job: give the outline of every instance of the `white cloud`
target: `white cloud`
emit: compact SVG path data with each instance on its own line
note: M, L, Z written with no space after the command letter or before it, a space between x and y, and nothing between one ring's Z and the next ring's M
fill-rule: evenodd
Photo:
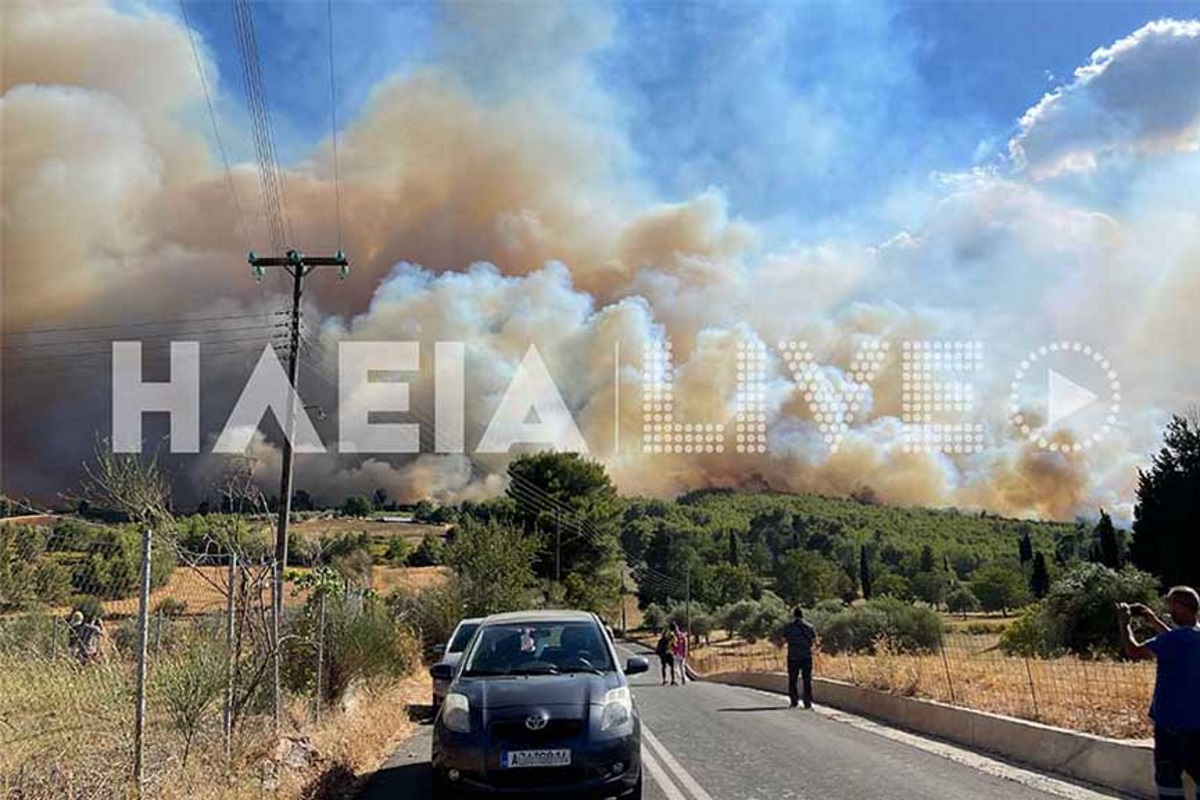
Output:
M1093 171L1104 157L1193 150L1200 144L1200 31L1200 21L1162 20L1150 23L1109 47L1095 50L1088 64L1075 70L1073 82L1050 93L1023 115L1019 132L1008 146L1018 169L1027 169L1036 180L1068 172Z

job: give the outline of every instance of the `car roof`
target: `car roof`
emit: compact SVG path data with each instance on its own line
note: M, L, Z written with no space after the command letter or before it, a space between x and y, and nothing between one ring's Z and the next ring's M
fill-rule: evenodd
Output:
M484 618L467 618L460 621L456 627L457 628L469 624L481 624L484 620Z
M591 612L571 610L529 610L531 611L511 612L492 615L483 620L483 625L490 625L520 623L540 624L558 622L596 622L597 618Z

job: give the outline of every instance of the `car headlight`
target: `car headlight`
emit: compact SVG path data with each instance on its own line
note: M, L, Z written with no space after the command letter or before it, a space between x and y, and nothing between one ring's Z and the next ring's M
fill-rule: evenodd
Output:
M471 728L470 723L470 711L468 698L461 694L453 693L446 696L443 702L441 711L443 724L448 730L458 733L469 733Z
M608 691L604 699L600 725L601 732L605 732L629 723L632 717L632 699L628 687L620 687Z

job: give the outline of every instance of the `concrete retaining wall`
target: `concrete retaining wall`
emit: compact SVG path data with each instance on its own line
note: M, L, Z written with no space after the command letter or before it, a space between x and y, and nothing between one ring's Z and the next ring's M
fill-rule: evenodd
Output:
M1149 744L1124 742L1066 730L999 715L951 706L931 701L906 698L827 679L815 678L814 697L816 703L881 721L896 727L931 736L981 752L992 753L1041 771L1083 781L1140 798L1156 798L1153 776L1153 751ZM786 695L786 676L782 674L733 672L707 676L703 680L747 687Z

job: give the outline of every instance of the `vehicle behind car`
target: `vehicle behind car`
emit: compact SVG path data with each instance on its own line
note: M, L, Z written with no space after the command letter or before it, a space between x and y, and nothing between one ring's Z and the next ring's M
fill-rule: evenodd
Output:
M463 619L457 626L445 645L440 645L434 650L439 659L438 663L448 665L452 668L456 668L464 652L483 620L479 618ZM443 701L450 682L433 678L432 705L435 713Z
M594 798L642 796L641 721L625 676L648 670L645 658L631 658L623 671L615 647L602 622L592 613L566 611L539 611L498 615L485 619L472 639L456 673L442 663L431 668L434 678L452 682L434 725L432 761L438 797L457 797L461 795Z

